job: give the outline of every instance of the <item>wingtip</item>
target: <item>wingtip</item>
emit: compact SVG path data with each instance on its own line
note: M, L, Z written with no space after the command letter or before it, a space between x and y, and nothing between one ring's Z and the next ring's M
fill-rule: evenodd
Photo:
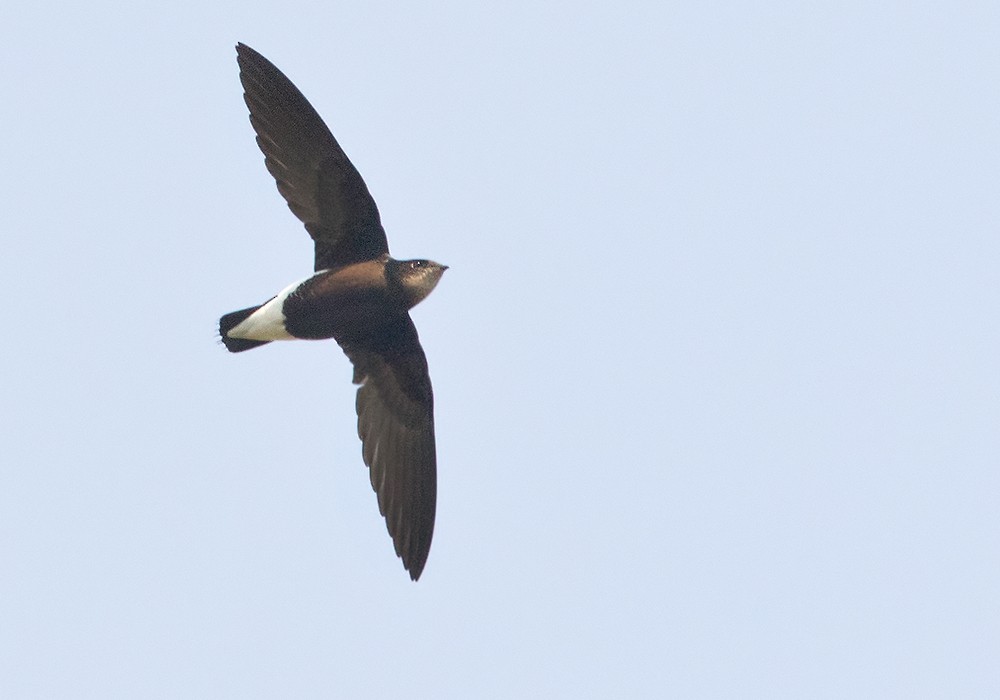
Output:
M429 548L424 551L410 551L397 554L401 559L404 567L407 571L411 579L415 582L420 578L427 562L429 553Z
M238 59L238 61L245 61L261 55L256 50L242 42L237 42L235 47Z
M422 564L419 566L413 566L407 569L410 577L413 582L417 582L422 574L423 568Z

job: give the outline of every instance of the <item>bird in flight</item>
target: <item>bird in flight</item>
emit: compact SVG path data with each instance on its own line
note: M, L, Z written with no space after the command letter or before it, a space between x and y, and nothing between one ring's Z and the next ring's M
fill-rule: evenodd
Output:
M241 352L278 340L334 338L353 365L353 382L359 385L356 406L363 458L396 551L414 582L424 569L432 540L436 503L436 460L432 390L426 359L408 310L425 298L435 287L447 267L429 260L396 260L391 257L378 209L364 182L314 108L284 74L255 50L241 43L236 46L244 97L265 163L288 207L303 224L314 242L314 274L288 286L265 303L223 315L219 325L221 340L230 352Z

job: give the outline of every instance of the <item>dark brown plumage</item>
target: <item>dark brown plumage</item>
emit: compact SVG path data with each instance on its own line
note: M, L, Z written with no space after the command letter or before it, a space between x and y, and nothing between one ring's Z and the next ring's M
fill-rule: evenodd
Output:
M230 352L241 352L275 340L335 338L354 366L354 382L361 385L357 394L358 432L363 444L363 457L398 556L415 581L425 566L433 533L436 502L436 459L433 414L433 396L426 359L408 310L428 295L447 267L427 260L397 261L389 257L387 241L375 203L361 177L312 106L298 90L273 64L248 46L237 45L240 77L254 130L267 167L292 212L303 222L315 244L314 276L289 287L264 304L228 314L220 319L220 336Z

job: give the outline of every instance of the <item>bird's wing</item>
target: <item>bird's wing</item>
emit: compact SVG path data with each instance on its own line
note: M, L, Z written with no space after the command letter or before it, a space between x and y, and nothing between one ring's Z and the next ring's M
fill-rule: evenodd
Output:
M265 157L265 163L292 212L302 221L315 243L315 270L326 269L377 258L388 251L386 236L381 224L377 207L364 182L316 111L286 76L264 57L244 44L237 44L240 77L257 142Z
M358 431L363 444L363 457L370 470L370 478L397 554L414 581L420 577L429 552L434 526L436 503L436 458L433 413L433 396L425 355L420 345L415 327L408 314L403 313L366 332L364 339L337 339L354 365L354 382L361 385L357 394Z

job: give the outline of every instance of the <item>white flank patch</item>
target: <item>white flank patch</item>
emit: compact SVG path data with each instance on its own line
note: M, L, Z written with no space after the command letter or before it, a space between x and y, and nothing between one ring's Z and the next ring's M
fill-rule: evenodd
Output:
M278 295L230 330L227 334L231 338L266 341L285 340L291 340L296 339L288 333L284 326L285 316L283 312L283 305L286 298L306 280L302 280L285 287Z

